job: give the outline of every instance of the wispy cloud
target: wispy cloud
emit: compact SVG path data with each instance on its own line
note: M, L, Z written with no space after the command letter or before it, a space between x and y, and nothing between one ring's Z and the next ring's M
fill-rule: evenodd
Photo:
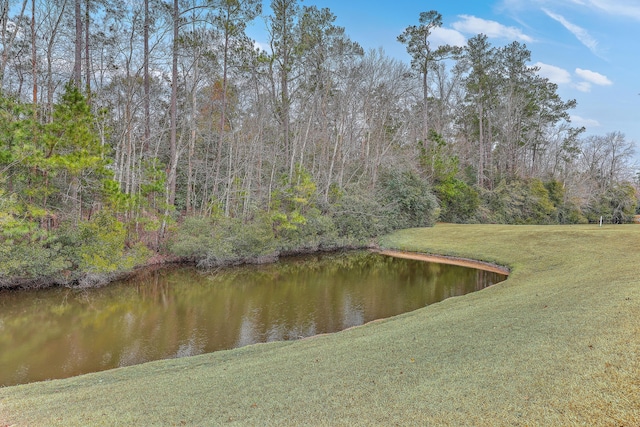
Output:
M576 125L578 126L591 127L599 127L601 126L600 122L594 119L589 119L576 115L571 115L571 122Z
M575 73L584 80L588 82L596 85L605 86L609 86L614 83L608 78L606 76L596 72L579 68L576 68Z
M518 40L526 42L534 42L533 38L525 34L519 29L515 27L509 27L495 21L487 20L468 15L460 15L461 20L456 22L452 25L454 29L460 32L470 34L484 34L490 38L504 38L512 40Z
M595 54L598 55L598 44L597 40L592 37L587 30L577 25L570 22L561 15L552 12L545 8L543 8L544 13L548 16L562 25L569 31L584 45Z
M586 81L582 81L574 84L573 85L574 88L581 92L587 93L591 92L592 86L592 84Z
M545 5L549 5L555 8L571 8L575 10L577 8L587 8L600 13L605 13L612 16L619 16L629 18L640 21L640 3L636 0L501 0L497 5L502 9L514 11L521 11L531 9L536 9Z
M611 15L628 17L640 21L640 3L636 0L586 0L585 3L601 11Z

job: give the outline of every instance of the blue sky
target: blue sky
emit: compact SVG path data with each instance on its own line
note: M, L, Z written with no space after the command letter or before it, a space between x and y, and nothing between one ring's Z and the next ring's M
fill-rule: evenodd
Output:
M336 24L345 27L348 36L366 49L383 48L388 55L409 62L404 46L395 39L409 25L418 24L419 12L436 10L443 15L443 27L432 35L433 40L460 45L480 32L486 34L493 46L501 46L516 40L527 45L532 54L531 64L541 67L540 74L558 84L560 94L564 100L577 99L578 107L571 111L573 125L586 126L588 134L603 134L614 131L622 132L640 148L640 0L502 0L484 1L442 0L426 1L404 0L303 0L301 5L327 7L337 16ZM264 23L258 20L249 29L249 35L259 42L264 42ZM264 14L270 14L269 0L265 0Z

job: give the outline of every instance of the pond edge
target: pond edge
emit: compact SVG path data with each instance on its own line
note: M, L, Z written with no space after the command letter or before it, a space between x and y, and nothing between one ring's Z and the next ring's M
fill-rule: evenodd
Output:
M374 249L373 252L388 256L430 262L468 267L496 273L503 274L507 276L510 274L510 268L493 263L475 260L466 258L416 252L382 249Z

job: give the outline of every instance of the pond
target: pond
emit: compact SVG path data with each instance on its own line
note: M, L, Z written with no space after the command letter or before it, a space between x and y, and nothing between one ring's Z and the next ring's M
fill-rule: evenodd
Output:
M62 288L33 291L0 291L0 384L5 386L71 376L162 359L188 356L276 340L293 340L318 334L338 331L374 320L408 312L451 297L479 290L505 279L505 275L464 267L397 258L366 251L358 251L291 258L268 265L234 267L205 272L192 268L163 269L143 272L130 279L97 289L81 290Z

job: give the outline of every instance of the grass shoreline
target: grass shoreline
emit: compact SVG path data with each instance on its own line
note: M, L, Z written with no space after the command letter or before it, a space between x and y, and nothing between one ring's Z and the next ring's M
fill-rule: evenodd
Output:
M438 224L434 228L399 231L380 240L381 247L413 252L433 253L509 266L511 273L507 281L474 293L449 299L416 311L336 333L298 341L262 344L189 358L160 361L61 380L0 388L0 424L21 426L58 425L484 425L614 425L629 426L640 425L640 284L638 280L640 228L636 225L614 226L523 226Z

